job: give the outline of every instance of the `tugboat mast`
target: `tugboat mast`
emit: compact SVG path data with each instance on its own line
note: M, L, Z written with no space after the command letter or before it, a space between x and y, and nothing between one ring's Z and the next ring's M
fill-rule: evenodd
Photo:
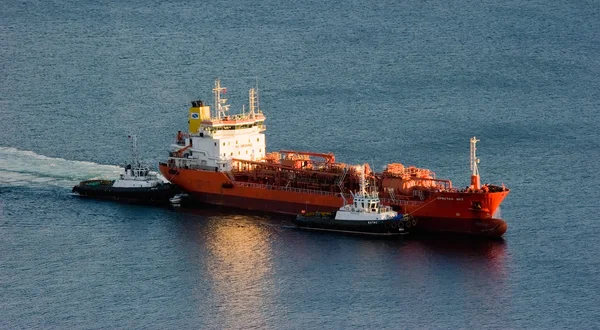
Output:
M365 171L365 167L364 165L362 166L358 166L358 167L360 171L360 193L362 196L366 196L367 195L366 186Z
M140 167L139 156L139 154L137 146L137 136L135 135L129 135L131 136L127 136L132 140L132 151L133 161L136 167Z

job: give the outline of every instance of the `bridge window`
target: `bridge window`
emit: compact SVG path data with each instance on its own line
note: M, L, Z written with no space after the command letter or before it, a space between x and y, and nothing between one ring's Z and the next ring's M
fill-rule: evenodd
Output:
M225 146L225 142L223 142L223 146Z
M257 138L257 142L259 142L259 138Z
M217 146L217 144L218 143L214 142L214 146Z

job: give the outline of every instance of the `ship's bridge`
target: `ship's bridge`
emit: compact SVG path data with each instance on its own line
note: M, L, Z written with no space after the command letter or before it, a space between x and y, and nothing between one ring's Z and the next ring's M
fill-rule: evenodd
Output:
M227 113L229 106L225 104L226 100L222 98L221 94L225 89L220 86L218 79L214 87L216 110L213 117L209 107L199 100L193 102L189 112L189 134L178 133L177 144L173 148L171 155L177 165L183 167L213 169L221 171L231 171L231 163L233 158L238 159L256 161L264 158L266 145L264 132L266 128L264 122L266 118L258 108L257 94L254 89L250 89L250 104L248 113L244 111L240 114L228 115Z
M261 113L251 117L248 115L236 115L232 117L227 116L222 119L212 118L201 122L197 132L201 135L207 136L205 135L214 136L222 134L225 131L240 131L248 130L255 131L259 133L265 131L266 127L264 124L265 116Z

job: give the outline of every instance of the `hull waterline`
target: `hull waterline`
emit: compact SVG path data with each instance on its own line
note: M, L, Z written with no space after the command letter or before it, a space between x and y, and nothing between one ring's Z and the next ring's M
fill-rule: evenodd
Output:
M296 215L302 212L333 212L339 209L343 204L343 200L334 194L312 194L304 192L286 191L279 190L274 187L267 189L260 185L233 184L231 180L223 173L188 169L178 169L174 171L165 164L160 164L159 168L162 174L170 181L179 186L191 196L198 203L217 205L230 208ZM430 200L408 205L400 203L392 206L403 213L409 213L419 220L418 231L423 232L431 232L451 234L463 234L490 237L500 237L507 231L507 224L502 219L492 218L490 209L495 211L508 192L497 193L482 195L451 193L432 196ZM482 205L481 209L472 209L473 197Z
M79 185L73 187L72 192L80 195L78 196L98 199L119 201L146 204L168 204L170 199L181 190L177 186L170 184L159 187L147 188L125 188L103 187L90 187Z

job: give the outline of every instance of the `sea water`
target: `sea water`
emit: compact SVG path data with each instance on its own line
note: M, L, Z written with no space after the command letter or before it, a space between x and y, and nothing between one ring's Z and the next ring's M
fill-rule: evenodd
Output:
M7 1L2 2L0 14L1 70L0 95L0 328L200 328L204 329L499 328L597 328L600 317L599 198L598 162L600 158L600 4L590 1L453 1L447 2L345 1L243 2L223 1ZM266 116L268 150L293 149L335 153L338 161L355 164L368 163L378 171L391 161L428 168L460 187L469 183L469 138L477 135L482 183L504 184L512 190L498 214L510 225L502 241L434 237L386 240L292 230L289 217L208 207L195 210L149 207L83 199L70 195L72 186L88 178L115 178L132 156L127 136L137 134L142 160L154 168L165 159L178 130L185 130L188 102L201 98L212 105L211 88L215 77L221 77L233 110L240 111L248 89L259 83L260 106Z

